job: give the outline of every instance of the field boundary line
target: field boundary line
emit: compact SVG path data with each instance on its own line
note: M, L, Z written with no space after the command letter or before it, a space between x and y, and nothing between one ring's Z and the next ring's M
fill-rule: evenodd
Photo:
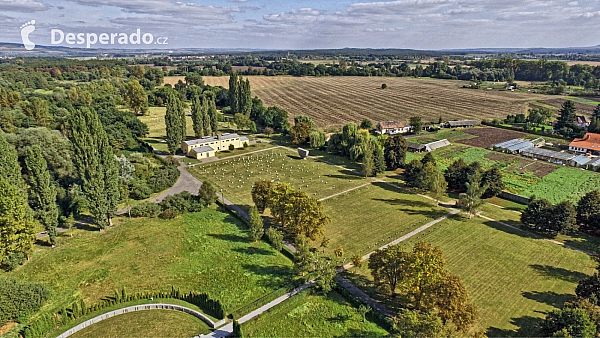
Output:
M390 246L395 245L407 240L440 222L454 215L458 214L461 210L451 208L450 212L421 226L418 228L396 239L382 246L377 249L378 250L384 249ZM368 260L373 253L377 250L370 252L365 255L361 257L361 261ZM353 263L349 263L343 266L343 270L347 270L355 265Z
M595 254L585 250L577 248L567 244L545 237L541 235L509 224L501 221L496 220L492 218L479 214L478 216L482 218L502 225L507 227L533 236L539 239L542 239L547 241L564 247L570 249L586 254L590 256L595 256Z
M354 190L356 190L372 184L372 182L368 182L358 186L351 188L348 189L323 198L319 199L319 201L324 201L329 199L340 195L345 194Z

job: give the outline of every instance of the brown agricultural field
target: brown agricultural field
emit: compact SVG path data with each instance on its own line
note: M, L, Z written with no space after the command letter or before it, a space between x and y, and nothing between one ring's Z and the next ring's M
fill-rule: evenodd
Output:
M477 137L473 138L460 140L458 142L472 146L484 148L488 148L493 145L506 141L517 138L523 138L526 134L520 132L508 130L497 128L469 128L462 131Z
M529 102L547 97L535 94L501 91L487 91L461 88L467 82L452 80L401 78L361 77L296 77L280 76L274 77L250 76L252 94L262 99L267 106L275 105L287 110L291 117L302 114L311 116L317 125L323 127L340 126L351 121L359 122L364 118L369 118L375 122L389 120L400 120L406 122L410 116L420 115L424 121L437 121L440 115L446 120L455 119L484 119L503 118L508 114L525 113ZM203 77L206 84L228 87L228 76L221 77ZM383 83L387 84L387 90L380 89Z

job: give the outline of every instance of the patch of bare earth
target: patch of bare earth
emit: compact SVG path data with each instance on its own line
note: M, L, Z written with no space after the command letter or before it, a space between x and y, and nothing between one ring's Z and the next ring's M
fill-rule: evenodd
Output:
M488 148L493 145L506 141L517 138L522 138L527 134L520 132L514 131L497 128L487 127L489 128L471 128L463 130L466 133L476 136L475 138L467 139L458 141L458 142L472 146L484 148Z

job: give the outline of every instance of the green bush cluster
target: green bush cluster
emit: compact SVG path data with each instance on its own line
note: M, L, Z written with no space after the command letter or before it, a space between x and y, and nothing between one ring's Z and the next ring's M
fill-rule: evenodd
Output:
M144 202L132 207L130 213L132 217L159 217L165 219L170 219L182 214L189 212L197 212L201 211L203 207L206 207L216 201L216 194L214 189L209 182L205 182L201 187L197 195L193 195L186 191L165 197L160 203Z
M135 168L134 177L128 184L129 194L132 199L138 200L148 198L152 193L156 193L172 187L179 177L180 173L177 167L179 162L170 156L164 159L155 154L146 154L134 153L127 158L132 163Z
M132 294L127 294L124 288L120 291L115 290L115 296L107 297L101 301L90 306L86 306L85 302L82 300L73 303L70 307L61 309L61 310L51 315L45 314L26 327L21 333L24 338L33 338L44 337L50 332L67 324L71 321L114 305L138 300L159 298L166 299L176 299L184 301L197 306L206 313L216 318L221 319L225 318L225 312L220 301L211 299L207 294L191 291L187 293L183 293L173 287L168 291L139 292Z
M37 312L47 299L49 295L49 291L43 284L7 279L0 279L0 327L10 320L22 322L31 314Z

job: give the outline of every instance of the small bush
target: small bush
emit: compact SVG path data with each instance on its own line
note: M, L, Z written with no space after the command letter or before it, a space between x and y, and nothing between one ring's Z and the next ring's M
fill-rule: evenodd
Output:
M235 150L235 146L232 144L229 145L229 150L231 151Z
M130 213L132 217L157 217L161 213L162 209L157 203L147 202L143 202L139 204L132 207Z
M247 142L244 142L243 145L244 148L247 148L249 146Z
M176 217L178 215L171 209L167 209L165 210L158 216L162 219L172 219Z
M13 280L0 279L0 326L11 320L18 320L22 322L31 314L37 312L47 299L49 295L49 291L43 284Z
M24 254L20 252L16 253L13 253L8 256L6 256L2 259L1 264L3 269L7 271L12 271L25 262L26 258Z

